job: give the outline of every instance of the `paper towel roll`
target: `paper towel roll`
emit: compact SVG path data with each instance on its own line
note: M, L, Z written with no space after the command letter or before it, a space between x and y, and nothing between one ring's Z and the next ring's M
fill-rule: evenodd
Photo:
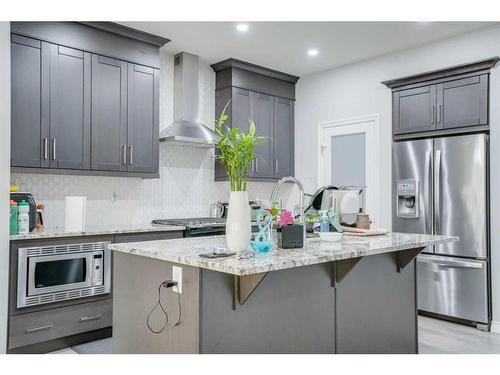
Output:
M84 231L85 227L86 213L86 196L66 196L65 199L65 231L72 232L80 232Z

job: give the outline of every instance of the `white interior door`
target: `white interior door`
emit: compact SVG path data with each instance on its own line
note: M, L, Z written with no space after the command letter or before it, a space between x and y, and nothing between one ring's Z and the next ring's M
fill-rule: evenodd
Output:
M378 115L371 115L320 124L319 139L320 150L318 158L318 188L322 186L332 184L336 186L365 186L365 212L369 214L374 226L379 222L379 204L380 200L379 191L379 143L378 130L379 124Z

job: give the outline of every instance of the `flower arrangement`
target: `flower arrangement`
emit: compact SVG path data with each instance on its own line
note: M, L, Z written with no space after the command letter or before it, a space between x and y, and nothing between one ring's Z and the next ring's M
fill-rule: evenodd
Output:
M293 213L290 211L283 211L279 216L278 221L278 225L281 226L290 225L288 224L293 224L295 220Z

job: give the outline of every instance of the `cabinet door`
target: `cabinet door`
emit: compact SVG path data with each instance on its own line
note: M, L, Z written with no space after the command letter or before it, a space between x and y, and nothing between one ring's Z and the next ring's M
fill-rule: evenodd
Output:
M127 63L117 60L97 55L92 55L92 130L91 143L92 147L91 160L91 168L95 170L126 171L127 113Z
M281 178L287 176L293 176L294 172L294 162L293 158L294 152L294 138L293 134L294 130L294 106L292 100L281 98L274 98L274 127L273 131L274 137L273 147L274 151L274 178Z
M254 161L251 170L250 176L252 177L273 178L273 160L272 156L273 144L272 126L273 122L273 114L274 110L273 105L273 97L258 93L252 93L253 113L252 118L256 126L256 135L266 138L265 142L256 146L255 153L257 157Z
M91 54L82 51L51 44L50 49L50 168L80 169L90 169L90 120L91 108L90 104L91 94Z
M159 141L159 70L139 65L128 63L128 111L127 142L128 146L127 155L128 162L127 171L153 173L158 171L159 150L158 152Z
M482 125L488 124L488 74L464 78L442 83L437 85L437 128L442 129Z
M235 127L243 131L247 132L249 128L249 121L252 117L252 103L251 92L247 90L237 88L233 88L232 96L231 109L231 127Z
M228 119L225 124L225 126L230 127L231 123L232 104L230 101L232 97L232 88L226 88L221 90L217 90L215 94L215 99L216 101L215 106L216 114L215 112L216 119L218 119L224 108L229 101L228 107L226 110L226 114L230 115ZM223 166L220 161L216 159L215 162L215 172L214 172L216 180L224 179L228 177L225 171ZM220 155L220 150L216 147L215 152L216 156Z
M42 91L48 89L48 44L37 40L16 35L12 35L11 52L11 165L25 167L47 167L49 163L47 151L49 133L48 128L48 118L47 103L48 95L42 95Z
M399 91L393 93L393 118L394 134L399 134L419 132L434 130L436 127L436 85L432 85Z

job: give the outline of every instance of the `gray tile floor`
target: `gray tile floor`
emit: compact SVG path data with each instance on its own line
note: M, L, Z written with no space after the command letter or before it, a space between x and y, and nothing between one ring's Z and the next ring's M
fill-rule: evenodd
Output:
M475 328L423 316L419 316L419 352L422 354L500 354L500 334L481 331Z
M466 326L427 317L419 316L419 352L422 354L500 354L500 334L485 332ZM111 342L111 338L100 340L78 345L73 347L53 352L55 354L112 354Z

